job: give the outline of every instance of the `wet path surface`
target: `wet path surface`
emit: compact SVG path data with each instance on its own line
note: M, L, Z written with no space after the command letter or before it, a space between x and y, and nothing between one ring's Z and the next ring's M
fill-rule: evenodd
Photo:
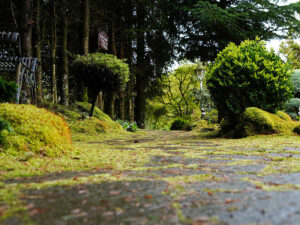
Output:
M106 170L65 172L24 179L4 181L8 184L19 184L24 185L38 183L20 191L20 199L26 206L27 220L16 217L8 218L4 224L28 224L62 225L103 224L189 224L193 225L208 224L279 224L300 224L300 174L298 170L300 152L300 148L270 149L235 147L224 146L213 139L199 140L193 133L183 132L159 132L149 131L140 136L136 135L130 140L115 139L88 143L99 147L103 144L109 145L112 151L125 151L132 154L141 150L149 153L150 160L143 165L129 170Z

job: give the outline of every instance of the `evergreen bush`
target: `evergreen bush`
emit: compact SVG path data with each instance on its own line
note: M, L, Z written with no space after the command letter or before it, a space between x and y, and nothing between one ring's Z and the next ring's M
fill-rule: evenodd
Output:
M279 56L273 51L268 51L265 46L265 43L257 39L252 41L248 40L243 42L238 46L233 43L229 44L223 51L219 53L215 61L210 67L206 75L207 81L206 83L216 107L219 113L220 119L227 117L231 122L235 122L247 107L257 107L269 112L275 113L278 109L282 108L285 102L292 97L293 86L290 80L291 74L289 65L283 62Z

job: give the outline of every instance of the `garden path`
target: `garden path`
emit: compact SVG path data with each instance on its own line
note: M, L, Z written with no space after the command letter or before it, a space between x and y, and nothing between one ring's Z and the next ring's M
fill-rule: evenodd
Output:
M116 170L71 171L24 179L13 179L5 181L5 184L28 185L28 188L23 188L19 196L23 205L26 205L26 214L21 217L15 216L5 220L4 224L78 225L88 224L92 225L137 224L166 224L170 225L189 224L193 225L208 224L231 224L300 224L300 179L299 166L300 147L273 148L268 148L249 143L244 145L239 142L239 146L226 141L210 138L199 138L194 132L168 131L144 131L134 135L129 139L115 139L96 141L89 141L85 144L99 148L99 154L102 145L108 146L111 151L118 151L134 155L141 151L148 154L149 160L141 165L137 165L130 169ZM35 182L40 185L48 182L56 182L55 185L34 186ZM71 184L63 182L71 179Z

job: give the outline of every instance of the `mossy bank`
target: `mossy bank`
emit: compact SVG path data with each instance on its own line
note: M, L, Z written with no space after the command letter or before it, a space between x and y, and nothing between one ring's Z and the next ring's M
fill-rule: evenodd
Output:
M39 108L32 105L21 105L4 103L0 105L0 117L9 124L10 130L4 129L0 132L1 140L0 152L4 152L13 155L24 154L29 157L29 156L38 154L45 155L58 155L65 151L71 150L71 133L69 127L63 118L45 109Z

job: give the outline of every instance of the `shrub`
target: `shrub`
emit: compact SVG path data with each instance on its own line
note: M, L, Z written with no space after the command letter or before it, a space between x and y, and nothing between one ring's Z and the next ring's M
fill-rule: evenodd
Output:
M0 75L0 102L11 102L15 101L16 94L17 88L17 84L14 82L9 82L5 81Z
M294 92L293 92L295 97L300 98L300 69L297 70L296 69L292 75L291 80L294 86Z
M113 55L100 53L94 53L86 56L82 56L78 55L74 61L71 67L72 73L82 80L84 84L88 87L92 100L92 106L90 112L90 116L94 115L93 114L94 106L97 96L102 89L104 91L115 92L121 89L124 89L129 79L129 68L127 64L122 60Z
M283 106L286 101L292 96L293 87L290 79L291 75L289 65L283 62L279 56L272 51L267 50L264 42L257 39L253 41L248 40L243 42L238 46L232 43L227 46L218 56L215 61L210 67L206 76L206 83L216 107L222 118L227 117L230 121L235 122L247 107L257 107L273 113Z
M183 130L186 125L188 124L187 120L186 120L182 118L179 118L175 120L172 124L170 128L172 130Z
M295 118L299 116L298 115L300 104L300 99L298 98L293 98L286 102L286 103L284 107L286 112L294 119L297 119Z
M132 132L136 132L138 130L138 126L136 122L132 122L120 120L117 120L118 123L122 126L124 130Z
M71 136L69 128L64 119L45 109L41 109L31 105L21 105L4 103L0 105L0 117L9 122L13 132L7 132L2 130L1 133L3 137L3 147L6 153L15 155L22 154L33 154L54 155L58 155L71 147Z
M293 132L299 135L300 135L300 125L296 126L293 130Z
M211 110L205 117L205 119L209 122L207 123L214 124L218 123L218 111L216 110Z

